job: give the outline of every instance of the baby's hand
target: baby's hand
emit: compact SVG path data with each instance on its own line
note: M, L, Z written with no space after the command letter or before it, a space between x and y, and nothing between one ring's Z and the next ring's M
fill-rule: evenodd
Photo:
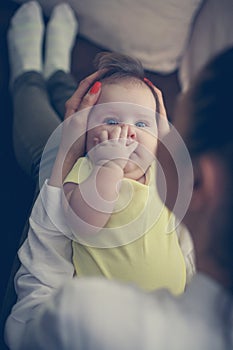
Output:
M136 141L132 139L127 137L128 133L128 126L126 125L121 126L117 125L112 128L103 130L98 136L95 140L96 146L89 151L88 155L95 165L98 165L112 167L119 166L123 171L132 153L134 152L138 145Z

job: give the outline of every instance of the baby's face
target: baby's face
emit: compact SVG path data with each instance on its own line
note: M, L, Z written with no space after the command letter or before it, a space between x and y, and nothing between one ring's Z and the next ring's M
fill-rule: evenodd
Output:
M128 165L128 170L138 166L142 163L142 158L145 158L145 150L155 156L157 145L156 105L155 99L151 91L146 84L142 83L129 82L121 81L123 82L111 83L107 83L103 84L98 102L89 116L86 149L88 151L96 145L96 140L101 139L100 134L107 131L109 140L111 138L112 130L117 127L127 125L128 129L127 138L137 141L142 147L137 147L130 158L133 162Z
M154 155L156 151L157 141L156 108L155 99L151 91L146 84L142 83L128 82L124 81L115 83L107 83L103 84L98 102L98 103L89 116L86 149L88 151L96 145L96 140L100 139L100 134L103 130L107 130L110 139L111 137L111 130L117 126L128 125L128 133L127 138L135 140L147 150ZM138 147L134 153L137 154Z

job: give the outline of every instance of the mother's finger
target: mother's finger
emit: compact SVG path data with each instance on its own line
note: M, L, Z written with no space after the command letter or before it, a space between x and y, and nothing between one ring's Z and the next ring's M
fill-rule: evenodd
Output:
M154 90L156 94L158 99L159 107L160 115L166 118L167 120L167 114L164 102L163 96L161 90L159 90L156 86L152 85L154 86L152 87Z
M161 90L156 87L148 78L144 78L144 82L148 85L151 87L150 88L154 90L155 96L157 96L157 101L159 105L159 108L156 109L159 110L160 114L167 119L167 115L166 110L164 103L163 96Z
M80 111L87 108L93 107L97 101L101 90L101 83L102 82L96 81L89 91L85 94L80 103L78 109L78 111Z
M76 111L80 109L80 105L82 101L83 98L89 89L92 84L102 76L105 72L105 70L99 70L87 77L83 80L80 83L77 89L71 97L66 103L66 108L65 119L76 112Z
M158 112L156 116L157 121L158 133L158 137L160 138L167 134L169 132L170 128L165 106L162 93L149 79L145 78L144 80L153 90L156 97L156 102L158 105L158 107L156 108L159 113Z

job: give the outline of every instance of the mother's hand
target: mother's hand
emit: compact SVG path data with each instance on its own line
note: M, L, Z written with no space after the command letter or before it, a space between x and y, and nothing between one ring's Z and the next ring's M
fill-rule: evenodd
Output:
M49 182L51 186L61 187L64 180L78 158L84 155L85 147L85 142L88 116L92 107L96 104L101 90L101 84L97 80L103 75L103 71L99 70L86 78L79 84L79 86L73 95L66 103L66 111L64 121L62 124L62 136L61 141L55 162L52 171Z
M162 93L160 89L151 83L150 85L154 92L157 97L156 103L158 104L157 108L156 109L157 111L156 116L158 131L158 138L160 139L162 138L169 132L170 128L169 122L167 117L167 113L166 110Z
M60 150L64 153L64 152L71 157L76 159L83 155L85 150L85 139L87 127L88 116L92 108L96 103L98 99L101 89L101 83L97 80L103 73L103 71L97 71L83 80L79 85L77 89L70 99L66 103L66 111L64 121L62 127L62 138L60 146Z

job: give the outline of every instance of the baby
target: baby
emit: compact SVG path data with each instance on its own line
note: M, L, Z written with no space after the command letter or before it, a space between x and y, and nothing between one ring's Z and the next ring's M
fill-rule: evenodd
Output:
M162 203L158 196L156 187L155 158L159 133L158 97L152 83L144 78L144 72L140 62L130 57L113 53L105 53L98 56L98 68L105 71L101 79L92 86L93 91L102 88L97 103L90 113L88 119L85 148L87 156L79 158L65 180L63 186L65 195L64 208L67 221L75 237L72 243L73 251L73 262L77 276L92 276L101 275L111 279L117 279L123 281L130 281L147 290L152 290L160 288L167 288L175 294L183 293L187 280L191 279L186 272L186 265L191 258L182 253L179 238L187 242L189 233L182 226L175 230L175 219L173 215ZM188 270L193 274L193 269L188 266Z

